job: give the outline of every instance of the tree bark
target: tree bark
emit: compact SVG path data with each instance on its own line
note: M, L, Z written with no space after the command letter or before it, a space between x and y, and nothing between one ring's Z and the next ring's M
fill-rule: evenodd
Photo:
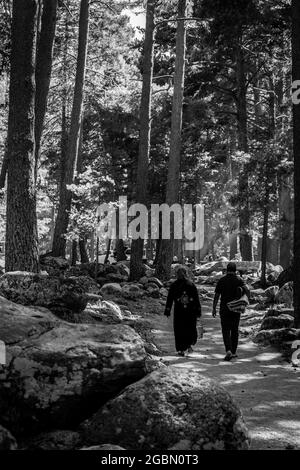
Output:
M121 261L125 261L127 259L125 251L126 247L125 247L123 239L119 239L119 237L116 241L116 260L117 262Z
M140 136L137 175L137 179L136 202L146 205L147 201L148 161L149 163L151 128L151 111L152 89L153 67L154 40L155 24L154 25L156 0L148 0L147 3L145 36L143 66L143 80L141 101L140 108ZM131 280L137 280L142 276L143 270L143 256L144 240L141 238L132 241L131 247L130 270L130 276Z
M49 90L52 65L53 47L55 35L57 4L57 0L43 0L38 11L38 23L41 23L40 31L37 37L36 64L35 77L36 86L35 101L35 177L37 177L37 169L39 157L41 139L47 104L47 99ZM5 186L7 168L7 152L5 152L0 175L0 190ZM40 10L42 10L41 19L40 18Z
M36 73L35 71L36 85L35 114L35 163L36 167L35 172L37 176L37 170L39 158L42 132L43 130L45 114L46 114L47 102L51 76L53 53L53 48L55 35L57 6L57 0L43 0L42 5L41 30L38 38L38 42L36 60Z
M230 250L229 251L229 256L230 260L233 260L237 254L238 252L238 237L236 232L233 232L229 234L229 246Z
M293 104L293 143L294 165L294 215L295 219L294 226L294 268L293 272L294 276L294 300L295 326L299 328L300 326L300 104ZM293 81L300 80L300 2L297 0L292 0L292 77Z
M5 186L6 178L7 174L8 162L8 157L7 148L5 148L4 153L4 155L1 168L0 177L0 189L3 189Z
M81 123L83 99L87 52L88 42L89 18L89 0L81 0L80 8L78 48L77 61L75 84L70 129L66 154L66 159L64 167L64 180L60 188L59 202L54 235L53 248L53 252L54 256L65 256L66 244L65 235L67 231L69 222L69 218L72 202L72 192L66 187L74 182L80 136L80 127Z
M36 204L35 164L34 157L35 153L34 130L35 78L35 64L37 29L38 7L38 0L14 0L13 5L11 62L9 100L9 111L7 149L8 154L7 167L7 197L5 265L6 271L13 271L17 270L37 272L39 268L38 263L38 248Z
M179 201L180 160L181 154L182 113L184 93L185 59L186 55L186 27L185 20L181 19L186 17L187 4L187 0L178 0L178 16L176 40L176 57L175 64L174 87L170 143L170 148L166 197L166 203L170 206ZM171 219L171 235L170 240L162 240L160 248L158 263L156 269L156 275L163 279L169 279L171 274L171 266L173 258L174 234L174 220Z
M265 199L264 211L263 216L263 231L262 238L261 259L261 283L264 288L266 284L266 272L267 254L268 232L269 210L269 194L268 190L266 190Z
M77 252L77 248L78 244L76 240L74 240L72 241L71 256L71 266L75 266L77 262L78 257Z
M108 262L110 253L111 245L111 241L112 241L109 237L107 245L106 253L104 261L104 265L105 264Z
M238 149L243 152L248 153L248 128L247 105L247 90L245 68L244 58L241 45L238 45L236 52L236 66L237 88L237 120L238 142ZM240 171L239 182L240 203L239 214L240 231L239 235L241 256L244 261L252 261L253 257L252 246L252 238L250 230L250 213L248 189L248 175L245 167Z
M282 178L279 191L279 202L280 224L280 262L281 266L285 269L289 267L291 263L292 243L292 230L293 218L292 201L290 187L291 183L290 179L286 177L287 178Z
M85 237L79 239L79 245L80 259L81 263L87 263L89 262L89 258L86 246L86 239Z

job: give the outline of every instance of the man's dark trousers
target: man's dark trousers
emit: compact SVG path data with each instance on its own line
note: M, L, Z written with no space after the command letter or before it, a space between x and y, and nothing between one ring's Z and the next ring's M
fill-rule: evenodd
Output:
M238 344L239 330L240 314L226 311L227 312L220 312L222 332L226 352L230 351L234 354L236 354Z

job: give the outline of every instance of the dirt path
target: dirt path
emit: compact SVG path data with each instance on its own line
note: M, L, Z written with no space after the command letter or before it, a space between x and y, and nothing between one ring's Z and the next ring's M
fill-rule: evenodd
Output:
M198 341L193 353L184 358L177 356L175 351L172 324L172 320L160 316L154 332L157 344L165 353L163 357L164 362L177 367L197 371L217 381L227 389L240 407L242 411L252 439L251 449L286 449L293 448L300 449L300 369L296 370L282 359L281 354L271 348L263 348L256 345L248 338L241 338L238 353L239 357L231 362L223 362L224 348L221 335L219 318L215 319L211 318L211 306L206 304L203 308L203 317L206 331L203 339Z

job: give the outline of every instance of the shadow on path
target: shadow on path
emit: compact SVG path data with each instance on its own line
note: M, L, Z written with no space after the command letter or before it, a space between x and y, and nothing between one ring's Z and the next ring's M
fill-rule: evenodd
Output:
M154 332L158 346L165 352L163 356L164 362L176 367L196 371L217 381L227 389L240 407L248 427L252 440L251 449L280 449L293 448L300 449L300 370L294 368L283 360L280 353L270 347L261 347L255 344L247 337L241 338L238 350L238 358L228 362L223 361L225 353L222 338L219 318L213 319L211 315L211 306L206 304L203 308L203 319L205 327L205 333L203 339L199 340L194 348L194 352L183 358L176 355L173 333L172 320L161 316Z

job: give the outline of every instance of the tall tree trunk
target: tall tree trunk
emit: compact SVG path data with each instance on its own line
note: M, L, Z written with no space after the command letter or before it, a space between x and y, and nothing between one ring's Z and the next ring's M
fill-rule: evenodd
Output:
M267 261L268 261L276 266L277 265L279 264L279 243L277 238L276 237L270 238L272 237L268 237L267 250Z
M245 68L244 58L241 45L238 45L236 52L236 65L237 87L237 119L238 141L238 149L243 152L248 153L248 129L247 106L247 90ZM239 212L240 233L239 235L241 256L243 260L252 261L253 257L252 248L252 238L250 230L250 216L248 180L248 175L244 165L244 168L240 171L239 182L240 203Z
M230 260L233 260L237 254L238 252L238 240L237 233L235 232L233 232L229 234L229 254Z
M290 188L291 184L290 178L282 178L279 191L279 202L280 224L280 263L284 269L288 268L290 266L292 249L292 235L293 213L292 201Z
M89 255L91 262L94 262L95 258L95 235L94 230L91 234L90 239L89 251Z
M38 38L36 60L36 73L35 71L36 85L35 114L35 163L36 167L35 171L37 175L37 169L39 158L41 139L46 111L47 105L47 101L50 83L52 64L54 40L55 36L57 5L57 0L43 0L42 5L41 30Z
M69 35L69 31L70 11L69 13L68 2L67 7L65 13L65 17L64 38L62 51L63 59L62 74L63 88L62 95L61 118L61 126L60 149L60 166L59 189L59 194L61 194L65 185L65 173L66 155L68 140L67 117L68 86L67 58L68 58ZM54 228L52 242L52 247L54 242L55 225L54 223Z
M83 237L79 239L79 245L80 259L81 263L87 263L89 262L89 258L86 246L86 239L87 238Z
M54 235L53 247L52 251L54 256L65 256L66 243L65 236L68 228L69 218L72 202L72 192L66 187L74 182L80 136L80 129L82 113L85 73L88 42L89 18L89 0L81 0L80 7L79 30L78 49L76 73L74 93L70 129L67 148L65 166L65 176L64 181L60 188L59 202Z
M155 254L155 255L153 263L153 266L156 266L158 262L158 260L160 249L161 244L162 240L161 237L161 233L160 236L156 241Z
M294 276L294 300L295 322L295 326L299 328L300 326L300 104L293 103L293 140L294 162L294 215L295 219L294 224L294 268L293 272ZM300 2L297 0L292 0L292 77L293 81L300 80Z
M72 241L71 254L71 266L75 266L77 262L78 258L77 251L78 244L76 240L74 240Z
M104 264L106 264L109 260L110 251L111 247L111 242L112 242L111 238L109 238L107 243L106 256L105 254Z
M127 259L125 251L126 247L125 247L123 239L117 238L116 243L116 260L117 262L121 261L125 261Z
M8 153L7 170L7 198L5 263L6 271L20 270L38 272L38 242L37 231L35 167L34 157L35 153L34 130L35 76L35 64L37 29L38 7L38 0L14 0L13 5L11 63L10 78L8 131L7 148Z
M176 57L175 64L174 87L170 143L170 148L166 197L166 202L169 206L178 202L179 198L180 165L181 149L182 115L184 92L185 58L186 54L186 29L185 20L187 7L187 0L178 0L178 16L176 40ZM156 270L156 275L163 279L169 279L171 274L171 266L173 257L174 235L174 220L171 219L171 235L170 240L163 240L160 247L159 258Z
M152 89L153 65L154 39L155 26L154 22L155 16L155 7L157 0L148 0L147 3L145 36L143 66L143 80L141 101L140 108L140 132L137 179L136 202L146 205L147 201L148 166L150 149L151 125L151 111ZM131 247L130 270L130 276L131 280L136 280L140 278L143 272L143 254L144 240L141 238L132 241Z
M263 230L262 237L261 258L261 281L263 288L266 284L266 272L267 254L268 232L269 210L269 193L267 187L266 189L265 200L263 218Z

